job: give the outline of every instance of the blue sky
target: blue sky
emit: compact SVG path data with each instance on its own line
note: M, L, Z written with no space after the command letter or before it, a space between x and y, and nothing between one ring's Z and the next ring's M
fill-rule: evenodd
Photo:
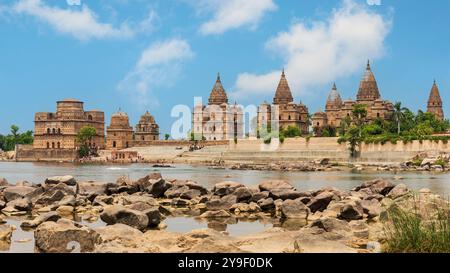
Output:
M231 101L246 105L271 101L279 78L280 71L284 66L296 101L303 101L312 112L323 109L327 95L334 81L343 98L354 98L367 60L372 59L372 66L383 98L393 101L402 101L403 105L415 110L424 109L433 80L436 79L443 99L445 115L450 115L449 95L450 83L450 0L419 1L397 0L364 0L324 1L308 0L297 1L279 0L156 0L1 0L0 5L0 118L0 133L7 133L11 124L17 124L22 130L33 129L34 112L55 110L57 100L72 97L85 101L85 109L100 109L105 111L107 125L111 114L120 108L129 114L132 125L136 124L140 115L148 109L160 125L162 134L168 132L176 119L170 116L173 105L184 104L192 108L194 96L202 96L205 102L214 83L217 71L221 73L223 83Z

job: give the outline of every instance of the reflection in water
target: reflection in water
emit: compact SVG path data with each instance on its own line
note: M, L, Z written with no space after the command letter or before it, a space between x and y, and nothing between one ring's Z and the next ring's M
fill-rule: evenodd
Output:
M204 166L176 165L176 168L155 168L148 164L112 165L79 165L67 163L30 163L0 162L0 177L4 177L12 183L25 180L41 184L48 176L71 174L79 181L92 180L100 182L114 182L119 177L124 175L132 179L136 179L144 176L150 172L161 172L163 176L169 179L188 179L196 181L211 189L215 183L227 180L239 182L248 185L255 185L266 179L281 179L289 181L300 190L308 190L331 186L343 189L350 189L360 184L364 181L379 178L384 178L393 180L395 176L400 176L404 179L394 182L403 183L413 189L428 188L435 192L446 196L450 195L450 173L438 174L440 173L418 172L397 173L389 172L366 172L360 173L348 171L334 172L293 172L271 171L234 170L224 169L210 169Z

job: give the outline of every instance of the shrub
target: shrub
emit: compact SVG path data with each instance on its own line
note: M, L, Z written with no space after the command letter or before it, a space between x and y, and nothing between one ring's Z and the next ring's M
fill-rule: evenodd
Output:
M434 206L430 215L436 215L431 218L419 214L417 208L414 208L413 211L407 211L395 205L388 209L389 220L385 226L386 244L384 249L386 252L401 253L450 253L450 214L449 207Z
M270 144L271 142L271 137L264 139L264 143L266 144Z

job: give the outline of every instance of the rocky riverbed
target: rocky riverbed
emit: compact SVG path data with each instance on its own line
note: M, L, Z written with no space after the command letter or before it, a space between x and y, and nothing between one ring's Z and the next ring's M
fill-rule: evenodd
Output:
M228 181L218 183L210 190L193 181L185 180L170 180L162 177L160 173L151 173L135 181L123 176L113 183L100 183L92 181L77 181L71 176L50 177L40 184L35 184L24 181L11 185L4 179L0 179L0 250L7 251L10 247L12 235L19 227L7 223L10 218L20 219L20 229L34 232L34 248L36 252L69 252L74 250L84 252L286 252L380 252L385 241L384 224L389 221L388 209L394 205L411 209L413 203L423 210L449 202L423 188L417 193L419 198L403 184L394 184L389 181L379 179L365 182L352 190L345 191L330 187L312 191L299 191L286 181L280 180L263 181L255 186L246 186L240 183ZM178 216L191 217L205 220L211 228L194 230L184 233L167 231L166 220ZM240 220L271 223L272 227L260 232L233 237L221 227ZM107 225L94 227L84 224L99 221Z

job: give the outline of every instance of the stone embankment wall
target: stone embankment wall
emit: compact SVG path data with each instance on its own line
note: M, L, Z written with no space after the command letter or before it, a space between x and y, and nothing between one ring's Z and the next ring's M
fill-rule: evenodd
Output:
M404 144L401 140L395 144L389 142L384 144L378 143L362 144L360 156L355 159L350 158L347 144L337 142L338 138L311 138L308 140L304 138L298 138L294 139L286 139L283 144L274 138L270 144L264 144L262 140L240 140L236 143L230 142L228 151L223 155L223 159L227 162L244 163L242 162L260 164L276 161L286 161L286 162L315 160L322 158L330 158L332 162L345 163L350 162L371 164L369 163L398 163L410 159L417 154L421 152L450 152L450 145L441 141L415 141Z
M135 140L134 142L134 146L137 147L141 147L162 146L189 146L193 143L192 142L188 140L165 140L145 141L141 141ZM228 145L229 141L225 140L218 140L214 141L203 141L200 143L204 146L206 146Z
M65 162L69 162L73 161L76 157L76 151L69 149L34 149L32 145L17 145L15 153L15 160L19 162L42 161L53 161L57 162L61 161Z

